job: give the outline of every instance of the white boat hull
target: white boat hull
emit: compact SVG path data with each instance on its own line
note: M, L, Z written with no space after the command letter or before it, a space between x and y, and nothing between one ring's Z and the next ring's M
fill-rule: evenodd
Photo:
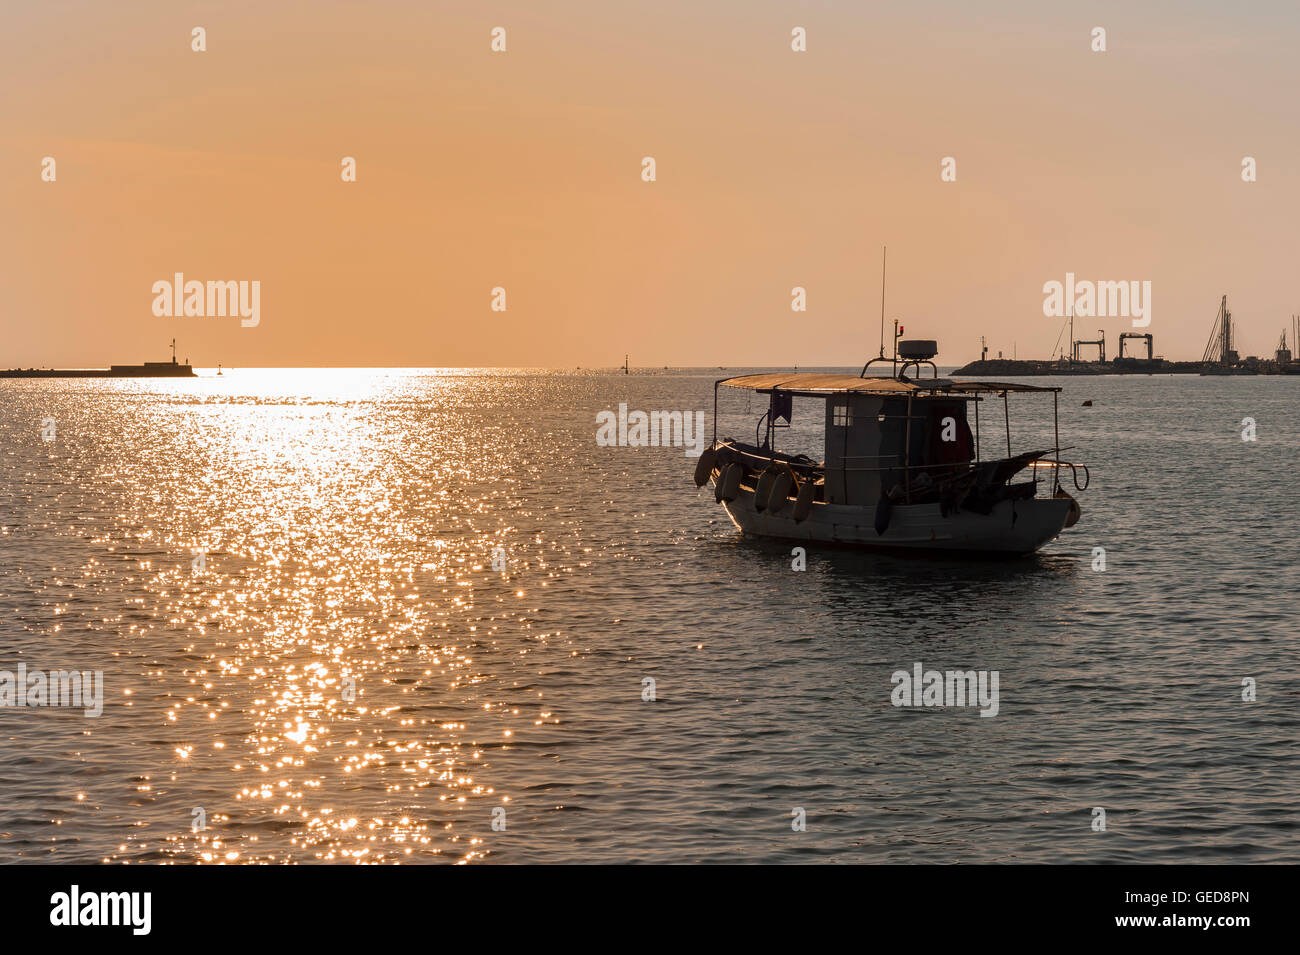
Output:
M745 534L783 539L894 551L992 553L1014 556L1030 554L1057 537L1065 525L1072 503L1069 499L1039 498L1000 502L986 515L960 510L944 516L938 503L893 506L887 530L879 535L875 528L875 507L814 503L807 519L795 522L790 501L779 515L758 512L754 506L754 491L742 487L734 500L723 504L734 524Z

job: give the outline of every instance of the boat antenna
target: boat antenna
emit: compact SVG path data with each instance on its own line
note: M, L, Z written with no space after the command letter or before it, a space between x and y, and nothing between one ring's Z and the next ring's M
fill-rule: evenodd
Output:
M893 355L892 359L893 367L893 373L896 377L898 373L898 358L897 347L900 334L899 327L899 320L895 317L893 332Z
M885 357L884 348L885 321L885 290L887 246L882 246L882 287L881 310L880 337L880 347L879 358L883 359Z

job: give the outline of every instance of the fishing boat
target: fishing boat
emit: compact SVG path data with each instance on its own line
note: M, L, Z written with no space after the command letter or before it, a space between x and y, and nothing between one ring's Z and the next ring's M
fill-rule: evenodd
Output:
M695 485L713 484L715 498L743 534L898 552L954 552L970 555L1025 556L1038 550L1080 519L1081 511L1075 498L1062 487L1061 475L1068 473L1077 491L1087 489L1087 466L1062 461L1059 433L1059 387L939 378L934 361L935 341L897 341L890 375L868 377L873 358L859 375L791 372L746 375L714 381L714 441L697 461ZM1009 394L1052 395L1054 446L1012 454ZM821 399L824 404L824 461L775 449L777 433L791 426L794 398ZM758 420L753 444L717 436L719 389L742 389L768 396L768 408ZM986 457L980 441L980 404L1000 398L1006 429L1006 456Z

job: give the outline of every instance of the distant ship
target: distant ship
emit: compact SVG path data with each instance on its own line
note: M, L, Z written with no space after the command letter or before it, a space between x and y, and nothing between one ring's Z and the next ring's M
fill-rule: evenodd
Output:
M113 365L106 369L14 369L0 370L0 378L115 378L196 377L188 360L184 363L178 363L175 354L175 339L171 344L173 354L170 361L148 362L137 365Z

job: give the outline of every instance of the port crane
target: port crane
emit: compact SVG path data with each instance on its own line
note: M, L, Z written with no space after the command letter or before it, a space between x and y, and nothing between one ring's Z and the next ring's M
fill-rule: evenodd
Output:
M1153 360L1153 335L1149 333L1122 332L1119 336L1119 346L1118 359L1125 359L1125 341L1131 339L1144 339L1147 353L1146 357L1148 361Z
M1099 350L1099 362L1104 364L1106 361L1104 330L1098 329L1099 338L1096 340L1077 340L1072 342L1072 361L1076 362L1080 361L1079 354L1080 346L1096 346Z

